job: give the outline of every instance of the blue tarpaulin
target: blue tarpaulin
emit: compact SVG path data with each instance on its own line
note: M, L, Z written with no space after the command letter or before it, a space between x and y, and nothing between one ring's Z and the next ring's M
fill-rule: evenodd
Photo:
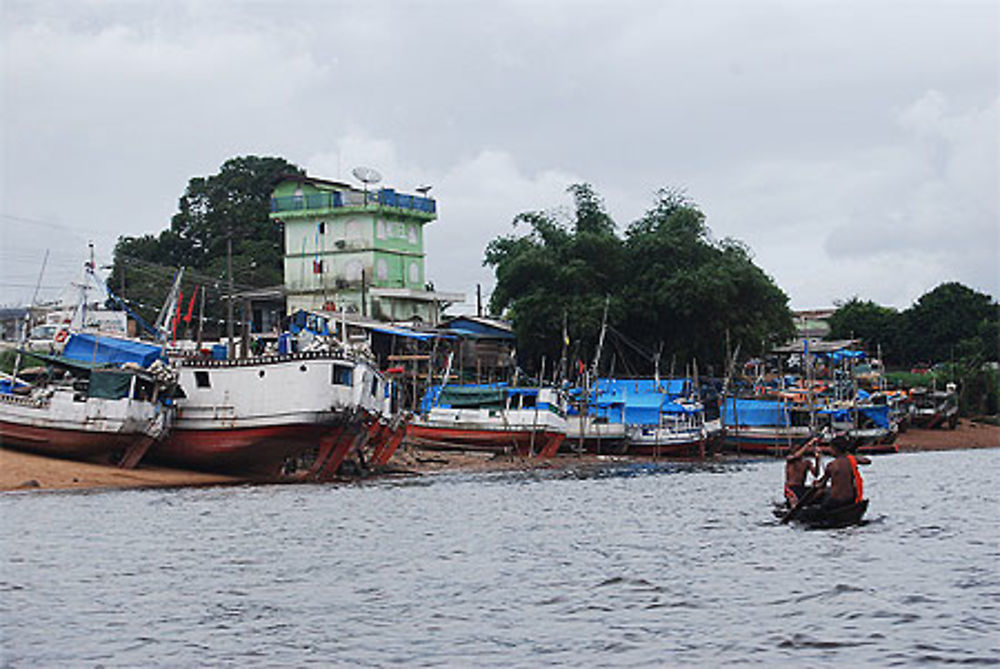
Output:
M724 425L763 426L786 426L788 422L788 413L785 404L779 400L765 400L734 398L729 397L724 400L721 414Z
M861 351L845 350L838 350L830 353L830 359L835 362L838 362L845 359L863 359L866 357L865 353Z
M121 364L132 362L145 368L161 357L162 351L161 347L138 342L83 333L74 333L68 340L63 351L62 356L69 359L91 364Z
M866 406L858 408L861 414L871 419L876 426L887 429L890 428L889 409L888 405L876 405L872 406Z
M661 413L690 413L698 411L678 404L672 400L687 396L690 390L690 380L685 378L660 380L658 384L655 379L619 379L599 378L597 382L590 404L595 413L614 423L622 422L622 407L624 407L624 422L631 425L659 425Z

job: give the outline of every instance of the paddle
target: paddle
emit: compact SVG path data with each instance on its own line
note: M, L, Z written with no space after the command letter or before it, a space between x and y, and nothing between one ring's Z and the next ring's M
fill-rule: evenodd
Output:
M797 502L784 516L781 520L779 524L788 524L800 511L800 510L814 498L822 488L814 486L807 490Z

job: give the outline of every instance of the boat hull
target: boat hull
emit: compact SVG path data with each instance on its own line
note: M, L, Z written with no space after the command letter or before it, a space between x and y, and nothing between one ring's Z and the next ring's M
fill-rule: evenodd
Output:
M801 509L794 520L811 528L822 529L832 529L861 524L868 507L868 500L864 499L860 502L830 511L823 511L819 505L807 506Z
M146 436L133 433L109 432L100 432L49 427L38 427L0 420L0 447L31 452L47 456L78 460L98 461L110 463L115 462L122 453Z
M785 456L790 446L802 446L811 438L808 429L801 431L792 431L785 428L740 428L726 427L723 438L723 442L725 450L757 455Z
M68 389L58 389L46 400L4 394L0 396L0 446L55 457L117 464L125 453L134 452L138 457L129 459L128 467L135 466L150 444L166 430L170 422L170 411L147 402L125 399L112 400L97 398L80 399L80 394Z
M423 447L462 450L474 450L498 453L512 453L523 456L546 453L554 453L564 441L566 433L552 430L498 430L452 427L438 427L411 423L407 428L407 441Z

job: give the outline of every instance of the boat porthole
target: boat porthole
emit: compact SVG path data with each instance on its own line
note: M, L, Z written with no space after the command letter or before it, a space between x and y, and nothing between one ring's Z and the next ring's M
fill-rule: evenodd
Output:
M259 370L258 374L262 379L265 375L265 370Z
M299 367L300 371L305 372L307 369L306 364L305 366L304 364Z

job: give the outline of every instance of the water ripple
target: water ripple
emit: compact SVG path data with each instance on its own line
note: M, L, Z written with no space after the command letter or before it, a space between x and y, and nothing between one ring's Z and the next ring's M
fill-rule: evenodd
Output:
M5 541L0 542L0 666L50 665L293 666L365 665L534 667L542 664L607 666L717 665L733 663L845 665L996 664L1000 654L995 639L1000 623L1000 553L993 517L961 512L966 506L930 504L917 493L937 485L968 491L978 508L1000 508L992 474L1000 463L995 451L902 455L878 460L866 470L866 488L872 499L871 522L861 528L804 532L778 525L769 506L781 488L781 462L749 459L707 465L687 462L476 474L453 473L351 486L251 486L201 489L0 496Z

